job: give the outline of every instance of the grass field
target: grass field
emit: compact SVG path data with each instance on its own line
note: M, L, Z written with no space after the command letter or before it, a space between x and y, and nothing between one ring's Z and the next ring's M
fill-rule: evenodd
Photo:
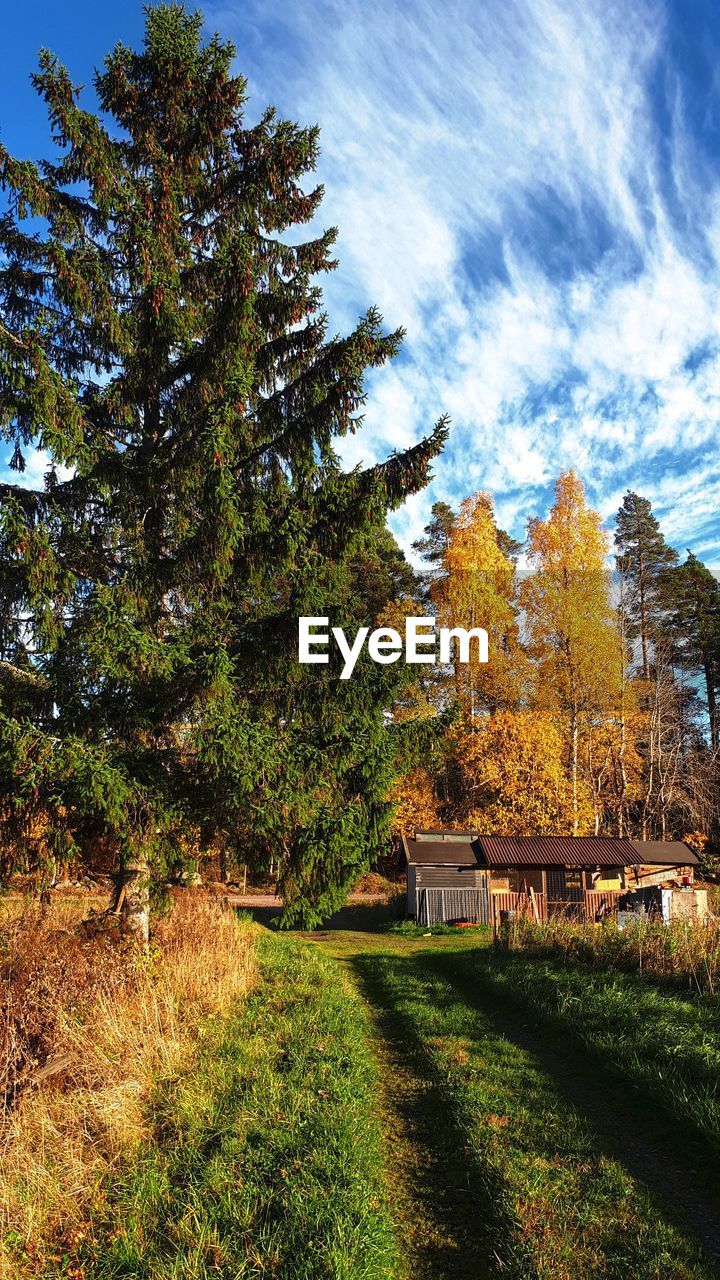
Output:
M430 1134L421 1126L415 1136L443 1177L424 1186L421 1175L410 1199L400 1196L394 1208L411 1261L408 1274L431 1277L509 1276L566 1278L583 1276L702 1277L718 1275L716 1232L709 1226L718 1211L708 1182L691 1176L689 1162L677 1161L664 1136L665 1116L642 1128L621 1087L612 1089L595 1054L569 1053L565 1029L532 1025L519 978L511 999L507 984L494 979L499 964L507 975L507 959L469 937L428 939L394 936L369 947L367 937L337 934L320 940L348 965L375 1013L378 1035L395 1048L383 1076L391 1112L399 1108L393 1097L393 1070L421 1079L435 1114ZM412 1130L418 1119L401 1113L399 1122ZM442 1198L443 1181L453 1192Z
M154 1002L157 1046L145 1061L138 1033L124 1057L97 1014L104 1002L95 989L75 1041L80 1065L57 1085L24 1090L5 1124L5 1160L0 1176L3 1275L20 1279L237 1280L252 1277L298 1280L577 1280L583 1277L701 1280L720 1275L720 1226L716 1172L720 1027L714 998L675 992L665 983L545 947L496 952L484 931L337 928L288 937L224 915L217 934L198 931L181 952L171 925L149 972L116 978L115 1002L129 1013ZM182 995L169 976L188 965L204 970L212 960L212 981L199 984L181 1019ZM114 1074L104 1077L87 1046L90 1021Z
M82 1215L46 1234L42 1248L12 1229L5 1234L6 1274L51 1277L203 1280L212 1277L281 1276L296 1280L324 1276L347 1280L388 1280L396 1274L394 1232L384 1199L379 1133L371 1110L375 1074L361 1007L333 961L294 941L255 933L253 984L222 1012L206 1011L184 1056L156 1076L144 1104L144 1139L126 1152L119 1148L113 1168L104 1168Z
M486 951L476 954L467 965L466 978L488 1000L511 1002L534 1013L562 1039L573 1042L635 1095L636 1105L655 1111L674 1132L677 1142L713 1173L720 1157L720 1007L716 998L682 996L659 983L628 974L515 951L494 955Z

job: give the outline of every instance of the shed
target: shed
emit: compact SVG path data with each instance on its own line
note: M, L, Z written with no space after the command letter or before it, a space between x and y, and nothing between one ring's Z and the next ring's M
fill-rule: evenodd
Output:
M477 836L472 832L457 832L428 831L417 833L415 839L402 838L407 864L407 914L423 923L457 918L470 919L478 923L489 923L491 919L490 906L490 878L488 870L478 862Z
M499 836L471 831L422 830L415 833L414 839L402 838L407 865L407 914L427 924L436 919L462 918L488 924L495 919L495 909L531 909L536 919L546 918L559 910L591 918L616 907L621 892L640 883L660 883L669 877L691 879L697 856L682 842L643 842L608 836Z
M688 879L692 882L695 867L699 861L697 854L683 842L673 841L631 841L636 854L636 862L628 871L625 888L644 888L659 885L668 880L681 879Z

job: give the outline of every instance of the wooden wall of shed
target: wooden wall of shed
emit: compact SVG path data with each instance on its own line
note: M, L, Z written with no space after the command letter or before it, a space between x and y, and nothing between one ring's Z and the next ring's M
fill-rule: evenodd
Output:
M510 891L510 868L493 868L490 872L490 878L491 888L493 892L506 893Z
M672 866L661 867L656 865L646 865L637 868L638 874L637 880L634 868L628 868L625 877L625 887L629 890L636 888L649 887L661 884L670 880L680 880L687 876L692 883L694 879L694 866L688 866L684 867Z
M486 882L488 873L483 869L472 867L460 867L423 865L414 868L416 873L415 880L416 891L421 888L428 888L469 889L482 888Z

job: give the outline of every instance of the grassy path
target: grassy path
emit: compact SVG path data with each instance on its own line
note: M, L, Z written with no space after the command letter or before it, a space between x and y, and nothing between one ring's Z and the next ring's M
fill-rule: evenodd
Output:
M403 1275L408 1280L483 1280L494 1273L494 1243L487 1225L493 1211L472 1147L435 1076L421 1043L399 1025L376 974L360 967L358 987L370 1007L373 1031L372 1044L378 1066L379 1117L385 1140L387 1193L404 1260Z
M479 979L466 940L401 938L333 933L317 941L348 965L373 1017L382 1091L382 1122L389 1139L386 1166L392 1209L407 1256L408 1275L444 1280L491 1276L530 1280L575 1280L581 1276L636 1277L640 1280L701 1280L720 1274L717 1215L702 1186L693 1186L693 1173L664 1146L661 1135L640 1127L616 1085L612 1089L580 1051L569 1052L561 1034L539 1031L536 1022Z
M720 1003L714 998L673 991L665 981L588 965L521 949L493 953L484 947L474 952L465 969L469 985L502 1005L514 1005L553 1030L556 1036L576 1044L596 1064L602 1064L608 1077L623 1080L634 1096L635 1107L664 1114L669 1129L675 1128L679 1148L690 1152L710 1176L720 1160ZM715 1182L720 1192L720 1175Z
M572 1034L565 1005L541 1006L528 957L496 957L471 933L429 937L335 930L302 937L254 931L254 986L225 1009L198 1022L186 1053L147 1093L142 1145L113 1166L78 1229L58 1231L52 1264L31 1272L39 1280L390 1280L709 1280L720 1275L720 1216L702 1173L683 1163L662 1131L668 1120L659 1108L642 1118L610 1071L613 1046ZM587 1025L603 1029L605 1022L593 1005Z
M385 1138L385 1182L389 1206L396 1228L403 1280L484 1280L499 1273L493 1234L487 1225L495 1210L482 1196L482 1175L473 1149L433 1070L421 1038L414 1036L398 1017L381 978L364 962L376 952L401 957L434 953L438 940L408 939L384 934L333 930L307 935L308 939L344 965L368 1011L372 1048L376 1062L378 1119ZM445 949L463 949L471 944L463 937L442 939Z
M714 1259L713 1274L720 1274L720 1174L713 1160L715 1134L708 1135L704 1150L699 1149L696 1132L678 1124L670 1106L666 1111L628 1087L631 1078L620 1070L611 1056L607 1060L595 1051L588 1052L579 1033L571 1036L568 1024L549 1025L529 995L533 974L527 971L516 1002L508 999L509 992L502 982L496 984L496 968L485 954L475 953L459 966L452 956L437 956L432 963L436 971L450 982L466 1003L490 1016L496 1031L522 1051L530 1055L550 1080L564 1106L583 1118L592 1129L595 1146L605 1156L620 1164L669 1221L701 1243L708 1256ZM660 1063L656 1060L656 1071L662 1080Z
M396 1242L384 1195L379 1133L373 1111L375 1068L368 1047L367 1025L358 1014L358 1000L332 961L294 939L265 935L257 941L257 983L230 1016L211 1020L199 1029L197 1051L178 1073L158 1081L149 1109L151 1139L129 1164L117 1168L85 1230L62 1242L52 1269L43 1273L43 1280L235 1280L397 1280Z

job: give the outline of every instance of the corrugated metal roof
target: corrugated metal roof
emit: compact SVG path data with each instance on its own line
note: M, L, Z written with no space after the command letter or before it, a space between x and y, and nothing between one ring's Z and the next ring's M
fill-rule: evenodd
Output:
M632 866L647 864L673 866L696 864L698 859L691 849L681 842L635 841L605 836L507 836L479 835L472 840L472 832L421 832L415 840L405 840L407 859L412 865L433 865L509 867L552 866L581 868Z
M477 846L469 842L433 840L405 840L407 862L412 865L439 865L462 866L478 866L478 859L476 853Z
M636 859L634 865L665 865L669 866L694 865L699 863L699 859L692 849L683 842L643 841L630 841L636 851Z
M595 836L580 837L556 836L505 837L480 834L478 838L482 856L489 866L563 866L588 869L597 866L614 866L635 865L636 855L630 841L613 837Z

